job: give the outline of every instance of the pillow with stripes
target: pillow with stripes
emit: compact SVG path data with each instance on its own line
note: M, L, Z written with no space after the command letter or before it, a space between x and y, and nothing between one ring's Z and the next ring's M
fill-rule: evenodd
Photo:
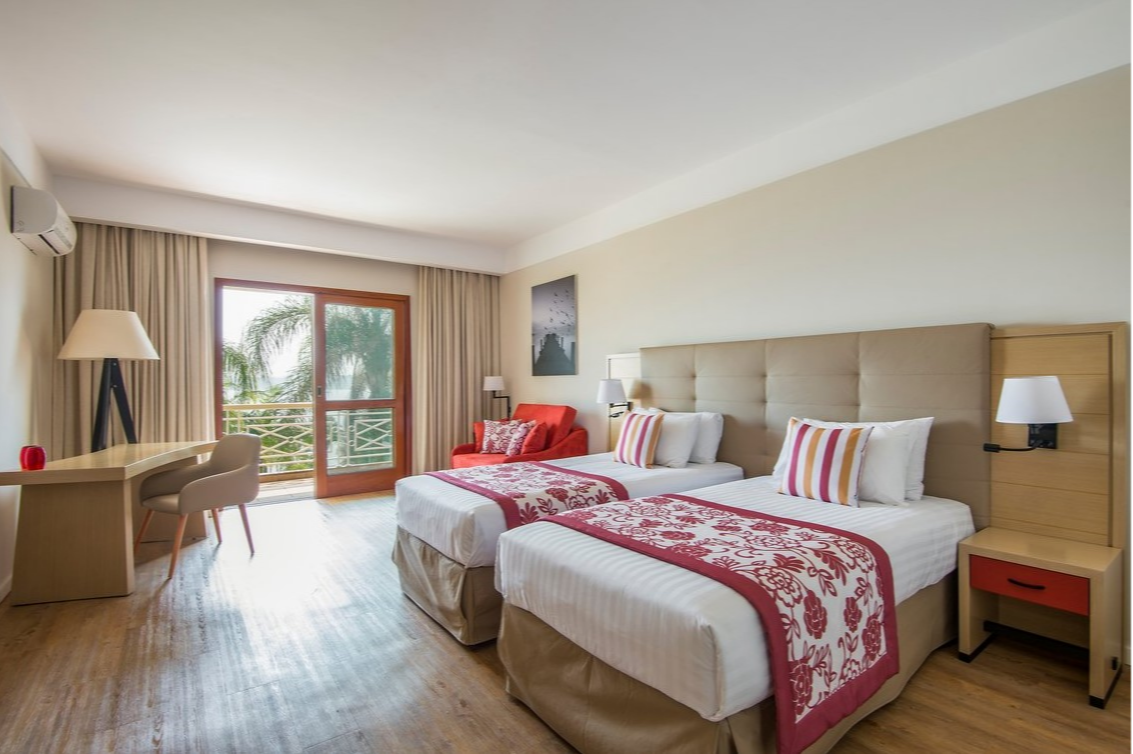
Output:
M873 427L821 427L793 417L788 422L786 445L787 456L779 493L855 507L859 505L858 486L864 451Z
M614 453L613 461L640 467L647 468L653 464L655 452L659 437L664 414L631 413L626 415Z

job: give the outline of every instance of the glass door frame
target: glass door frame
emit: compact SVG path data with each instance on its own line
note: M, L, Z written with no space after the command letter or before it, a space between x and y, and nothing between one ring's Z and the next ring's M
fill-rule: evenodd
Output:
M348 495L368 491L392 489L398 479L408 474L411 467L410 362L409 300L407 296L339 291L323 291L315 294L313 355L314 359L315 491L317 497ZM329 304L390 309L394 312L393 375L393 395L388 399L360 399L330 400L327 395L326 354L326 308ZM394 460L389 468L334 474L330 473L328 447L327 412L357 410L369 408L389 408L393 410Z
M320 315L319 296L346 297L378 306L396 305L395 366L395 399L400 400L401 412L395 411L395 455L394 470L402 476L408 476L412 467L412 384L411 359L410 297L405 295L218 277L213 280L214 346L214 411L216 437L222 436L224 424L223 340L223 289L228 287L313 295L316 320ZM345 484L327 484L325 471L326 434L325 417L320 424L318 417L319 396L315 395L320 373L318 363L325 357L320 347L322 321L312 321L313 355L317 365L312 376L313 431L316 449L314 480L316 497L351 494L344 491L328 491L348 488ZM365 487L373 480L364 480L354 492L364 492L392 488L396 478L385 487Z

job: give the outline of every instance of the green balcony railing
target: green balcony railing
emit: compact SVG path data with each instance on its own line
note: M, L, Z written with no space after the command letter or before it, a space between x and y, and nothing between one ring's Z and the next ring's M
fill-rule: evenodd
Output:
M223 429L225 433L245 432L261 436L262 442L260 474L266 476L299 476L313 473L315 465L313 422L314 412L312 403L274 403L270 404L227 404L223 406ZM361 467L389 467L394 459L393 409L374 408L333 411L327 413L328 469L329 473L346 472Z

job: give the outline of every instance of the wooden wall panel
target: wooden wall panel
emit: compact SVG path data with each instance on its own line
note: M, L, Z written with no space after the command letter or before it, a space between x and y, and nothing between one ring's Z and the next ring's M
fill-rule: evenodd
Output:
M1119 547L1125 546L1128 501L1127 411L1127 327L1123 322L1095 325L996 329L992 334L992 409L994 417L1005 376L1058 375L1075 421L1059 426L1059 447L1055 450L995 454L992 458L992 523L1000 527ZM1007 447L1025 447L1026 426L993 423L992 441Z

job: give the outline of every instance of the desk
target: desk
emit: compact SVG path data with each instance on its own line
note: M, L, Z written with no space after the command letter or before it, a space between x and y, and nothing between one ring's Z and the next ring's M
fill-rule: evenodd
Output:
M50 462L40 471L0 471L0 485L22 485L11 596L13 605L126 595L134 590L134 563L133 558L134 510L138 505L138 490L142 481L154 473L193 463L198 455L212 451L215 441L118 445L98 452Z

